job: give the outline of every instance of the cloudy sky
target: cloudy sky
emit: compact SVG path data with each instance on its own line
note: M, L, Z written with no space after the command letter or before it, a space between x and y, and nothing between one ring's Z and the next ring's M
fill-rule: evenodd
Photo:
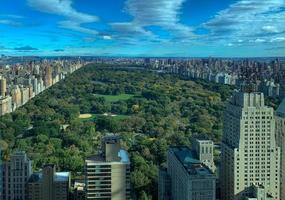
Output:
M248 57L285 56L285 0L12 0L1 0L0 5L0 54L13 55L83 55L106 56L142 56L205 57L209 56L232 57Z

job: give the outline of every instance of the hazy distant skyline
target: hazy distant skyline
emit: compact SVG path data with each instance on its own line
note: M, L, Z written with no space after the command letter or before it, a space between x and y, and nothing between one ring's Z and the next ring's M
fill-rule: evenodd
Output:
M82 55L103 56L140 56L205 57L211 56L230 57L256 57L285 56L285 0L215 0L111 0L2 0L0 8L0 54L13 55L59 56L64 55L78 56Z

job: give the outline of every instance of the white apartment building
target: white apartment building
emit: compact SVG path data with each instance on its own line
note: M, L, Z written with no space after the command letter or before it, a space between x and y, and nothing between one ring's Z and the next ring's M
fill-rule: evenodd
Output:
M280 171L280 192L281 200L285 200L285 100L284 98L282 102L279 106L275 114L276 114L276 135L277 145L281 148L281 152Z
M222 142L221 169L221 176L222 200L236 200L243 199L248 188L249 188L253 185L261 185L265 187L265 192L273 196L275 200L280 200L280 148L277 146L275 138L275 121L273 108L264 105L264 95L261 93L248 93L236 92L232 97L227 104L224 115L224 130Z

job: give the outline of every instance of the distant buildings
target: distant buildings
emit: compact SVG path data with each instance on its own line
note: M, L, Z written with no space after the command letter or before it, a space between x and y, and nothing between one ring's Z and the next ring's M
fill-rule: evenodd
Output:
M125 150L121 149L120 142L120 138L114 135L110 135L103 138L102 145L102 150L100 154L87 158L85 162L85 175L86 195L86 199L94 200L99 199L126 200L130 200L130 162L128 154Z
M280 86L279 84L275 84L274 81L269 81L265 80L260 84L259 89L259 91L263 92L266 96L273 97L279 97L280 95Z
M71 177L69 172L56 172L55 166L53 165L45 165L41 173L35 173L31 176L27 185L28 189L28 200L67 200L69 196L70 180Z
M52 78L52 69L50 65L48 65L47 67L46 65L45 72L45 87L47 88L51 86L53 81Z
M281 149L281 153L280 170L280 192L281 200L285 200L285 99L283 99L282 103L281 103L276 111L276 140L278 145Z
M11 66L8 65L5 67L0 66L0 116L9 113L13 111L19 107L25 104L36 95L37 95L49 87L61 80L65 78L67 74L73 73L76 70L82 67L85 64L79 60L73 60L69 61L65 60L44 60L36 63L32 62L28 63L18 64Z
M5 96L7 97L0 97L0 113L8 113L12 112L12 98L9 96Z
M216 200L216 178L212 171L199 160L197 158L194 151L191 151L188 147L182 146L177 147L170 147L168 152L167 163L167 170L161 170L159 176L159 199L162 200L168 199L179 200Z
M6 79L4 77L0 76L0 97L4 98L6 96L7 88Z
M247 189L253 185L259 186L262 185L265 193L273 196L275 200L280 200L280 148L277 146L275 138L275 122L273 108L265 106L264 101L264 97L262 93L246 93L238 92L233 95L226 107L224 121L224 132L222 142L221 169L221 180L222 200L236 200L243 199L247 193Z
M229 85L234 85L238 88L244 83L255 85L256 91L263 92L267 96L275 97L277 96L285 96L285 62L278 59L274 60L260 59L221 59L217 58L191 59L171 59L170 63L167 58L145 58L142 62L146 68L154 69L161 73L168 73L180 75L184 78L201 79L212 82Z

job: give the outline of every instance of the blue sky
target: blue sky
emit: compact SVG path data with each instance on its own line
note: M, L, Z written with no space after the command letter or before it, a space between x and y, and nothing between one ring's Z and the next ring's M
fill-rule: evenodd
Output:
M206 57L210 56L229 57L248 57L285 56L285 0L12 0L1 0L0 11L0 54L11 55L30 55L49 56L72 55L76 56L83 55L106 56L141 56Z

